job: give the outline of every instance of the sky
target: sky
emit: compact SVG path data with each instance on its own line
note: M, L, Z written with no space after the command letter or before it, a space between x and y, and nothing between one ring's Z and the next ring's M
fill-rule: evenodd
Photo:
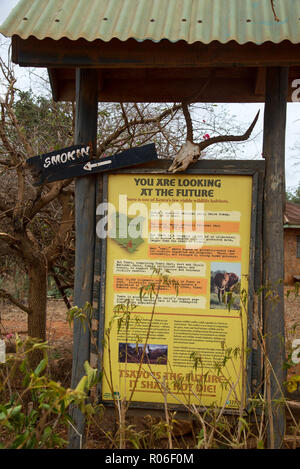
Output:
M286 149L286 188L288 189L299 186L300 181L300 103L287 103ZM243 159L247 158L251 159L260 157L261 153L263 121L263 104L250 103L252 104L230 104L226 105L231 112L236 115L243 126L246 129L254 117L258 109L261 109L259 120L255 128L255 132L258 136L255 143L251 142L245 146L246 151L242 155ZM20 68L16 64L15 69L15 73L18 80L17 84L20 89L29 89L32 84L29 73L24 73L24 68ZM18 0L0 0L0 25L4 21L9 14L11 10L18 2ZM0 49L1 56L7 54L7 47L4 44ZM6 39L0 35L0 45ZM299 147L298 153L295 147L298 141ZM4 43L9 44L9 39Z

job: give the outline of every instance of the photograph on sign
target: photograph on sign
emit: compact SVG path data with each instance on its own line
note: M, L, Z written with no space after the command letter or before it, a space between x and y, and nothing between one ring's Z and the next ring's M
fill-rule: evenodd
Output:
M231 300L231 308L239 310L240 308L240 295L241 273L241 264L239 263L211 262L211 278L210 309L224 309L224 304L228 304Z
M253 178L249 175L199 174L120 174L107 175L107 210L98 210L97 233L106 242L104 318L105 343L103 357L102 402L109 402L116 396L138 403L154 403L185 404L226 406L230 409L237 409L243 396L243 371L246 366L247 324L247 305L243 299L248 291ZM109 348L107 344L109 330Z

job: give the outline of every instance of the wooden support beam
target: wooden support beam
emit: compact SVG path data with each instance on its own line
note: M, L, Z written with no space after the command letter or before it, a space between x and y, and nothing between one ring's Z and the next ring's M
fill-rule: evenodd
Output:
M263 301L264 315L264 333L266 344L266 370L265 368L267 398L269 403L268 422L268 447L278 449L282 446L285 427L285 406L275 401L282 398L282 385L285 379L283 364L285 359L284 320L284 291L283 287L284 267L283 218L285 199L285 138L286 116L286 105L288 86L288 68L267 68L264 126L263 154L266 160L265 175L264 202L263 237L263 281L266 288ZM273 294L269 296L270 288Z
M190 67L230 67L247 66L251 67L268 66L285 66L300 65L300 44L293 44L287 40L277 44L268 42L261 45L257 45L249 42L241 45L233 41L223 44L216 41L209 44L196 43L188 44L184 41L172 43L167 40L156 42L148 40L141 42L131 39L124 41L113 39L108 42L97 40L90 42L84 39L79 39L75 41L65 38L55 40L48 38L40 40L32 36L27 39L23 39L17 36L13 36L12 43L12 53L13 61L21 66L48 67L57 67L61 66L74 67L79 66L97 68L166 68L179 67L183 68Z
M199 68L172 68L168 69L156 68L140 68L136 69L128 68L112 68L98 69L98 100L102 102L179 102L190 96L197 96L196 101L201 102L265 102L265 87L266 67L240 67L214 68L214 75L203 94L199 95L199 90L212 72L212 68L197 67ZM75 101L75 68L49 68L49 73L54 101ZM291 85L294 79L300 77L300 67L290 68L288 102L295 89Z
M96 176L87 176L75 180L75 213L76 235L75 275L74 294L74 306L83 307L88 301L92 306L93 302L94 249L95 244L96 185ZM77 69L76 76L76 120L75 143L84 142L96 149L98 102L98 80L97 71L90 69ZM88 326L84 328L79 320L75 320L74 324L73 347L72 380L71 384L72 388L76 387L81 378L85 374L83 366L85 361L90 359L90 334ZM84 417L78 408L72 408L72 415L76 431L71 429L69 437L69 448L80 448L84 441L85 421Z
M256 78L253 73L247 77L237 78L230 77L212 80L201 96L197 94L208 78L176 78L173 74L173 78L160 78L152 79L148 77L141 79L134 78L122 79L105 77L105 73L102 82L102 89L99 90L98 99L102 102L163 102L178 102L197 95L196 102L260 102L265 98L260 95L255 95L254 91ZM64 76L57 77L57 70L51 70L52 83L59 84L52 88L54 101L74 101L75 93L75 80L70 78L64 78Z
M255 93L253 93L257 96L265 96L265 92L266 74L266 67L258 67L256 73L255 89Z

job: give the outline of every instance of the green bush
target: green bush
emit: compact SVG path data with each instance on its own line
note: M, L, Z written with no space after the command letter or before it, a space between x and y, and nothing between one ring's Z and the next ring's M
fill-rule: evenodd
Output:
M48 345L44 342L39 342L29 339L23 341L16 335L15 339L16 345L16 353L8 355L6 362L0 365L0 427L2 437L0 443L0 449L32 449L61 448L66 446L67 442L64 437L69 426L73 424L70 414L70 407L74 405L79 407L81 411L87 418L95 413L95 408L87 400L89 390L98 382L98 371L90 367L89 362L85 362L85 374L74 390L66 388L52 379L48 374ZM34 370L30 368L30 354L36 350L41 350L45 356Z

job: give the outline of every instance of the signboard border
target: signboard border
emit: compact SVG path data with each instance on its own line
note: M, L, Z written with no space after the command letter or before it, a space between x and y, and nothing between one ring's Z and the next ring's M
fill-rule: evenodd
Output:
M262 214L265 160L201 160L191 166L184 172L177 174L213 175L252 176L252 195L250 241L249 264L249 284L257 291L262 284ZM107 251L107 241L96 238L95 252L94 311L93 318L98 320L98 326L94 334L97 339L98 357L97 367L101 372L103 357L103 346L105 322L106 269ZM248 309L247 348L251 349L251 353L248 353L246 365L247 395L256 389L262 379L261 356L258 344L253 349L253 340L254 308L253 288L249 288L248 295ZM170 159L162 159L154 163L149 163L133 168L125 168L98 176L97 203L108 202L108 177L115 174L162 174L172 176L168 171L170 164ZM164 403L142 402L130 402L130 409L159 410L164 410ZM97 391L99 402L106 407L112 407L114 404L113 400L102 400L102 382L100 382ZM182 405L176 404L167 404L170 409L176 411L186 411ZM229 408L225 410L225 414L238 414L238 410ZM262 308L260 303L255 305L257 315Z

